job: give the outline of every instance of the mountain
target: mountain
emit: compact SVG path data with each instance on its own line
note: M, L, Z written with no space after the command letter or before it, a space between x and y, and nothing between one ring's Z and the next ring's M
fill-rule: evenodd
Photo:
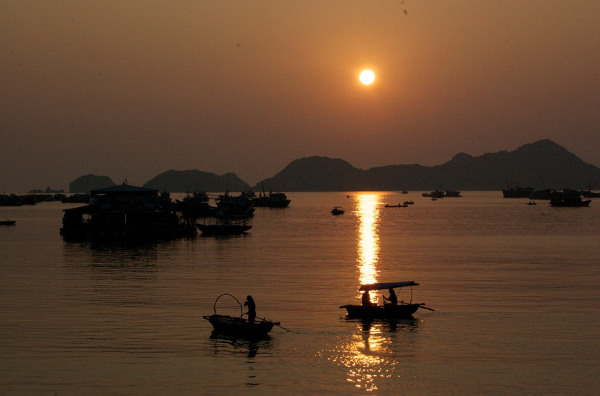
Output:
M69 184L69 193L88 193L93 190L101 189L102 188L115 186L115 183L109 177L105 176L100 176L89 174L78 178Z
M265 180L254 187L254 191L260 191L263 184L265 189L285 191L304 191L409 190L431 190L438 189L461 190L498 190L517 185L542 189L546 188L561 189L565 188L588 189L590 185L598 185L600 181L600 168L586 163L551 140L547 139L524 145L512 152L502 151L495 153L489 153L476 157L463 153L457 154L449 161L441 165L430 167L418 165L392 165L362 170L354 167L346 161L324 157L311 157L295 160L273 177Z
M245 191L250 189L249 185L238 177L235 173L228 173L221 176L211 173L195 170L178 171L174 170L169 170L155 177L143 185L143 187L155 189L160 191L177 192L185 192L208 191L214 192L229 191Z

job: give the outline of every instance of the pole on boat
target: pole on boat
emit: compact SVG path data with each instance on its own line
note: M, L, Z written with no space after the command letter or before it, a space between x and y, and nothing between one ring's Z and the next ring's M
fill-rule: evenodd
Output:
M275 325L287 331L288 332L292 331L291 330L284 327L280 325L280 322L271 322ZM257 318L262 320L265 321L271 321L265 318L259 317L257 315Z

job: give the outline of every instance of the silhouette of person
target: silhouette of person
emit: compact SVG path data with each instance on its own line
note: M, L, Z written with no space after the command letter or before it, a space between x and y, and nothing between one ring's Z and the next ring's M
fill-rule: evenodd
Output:
M247 311L248 317L248 323L253 324L255 320L256 316L256 308L255 303L251 295L248 295L246 300L244 304L244 306L248 306L248 313Z
M389 290L390 295L386 298L384 295L384 300L390 301L389 302L389 304L393 306L397 306L397 297L395 292L393 288L389 288Z
M362 306L371 306L372 304L370 298L370 294L369 290L367 290L363 293L362 298Z

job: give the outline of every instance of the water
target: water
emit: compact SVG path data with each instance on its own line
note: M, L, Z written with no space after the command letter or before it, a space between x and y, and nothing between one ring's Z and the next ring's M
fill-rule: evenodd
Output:
M551 208L543 201L528 207L525 200L502 199L501 192L465 192L463 197L431 201L416 193L345 193L289 193L292 203L288 209L257 209L249 235L229 238L196 238L133 248L66 243L59 234L63 208L78 206L47 202L33 207L0 208L0 216L17 220L16 227L0 227L0 394L374 394L600 394L600 290L600 201L594 200L589 208ZM414 302L423 302L437 311L418 310L414 320L366 325L346 319L339 305L359 302L358 285L363 281L415 280L421 284L413 290ZM257 303L257 314L279 321L289 332L276 326L267 339L254 341L211 337L211 325L201 317L212 314L214 301L221 293L230 293L242 300L251 293ZM241 313L234 299L222 298L217 306L218 313ZM416 204L406 208L383 208L384 203L395 204L411 198ZM343 206L347 214L335 217L328 213L334 205ZM411 300L410 290L405 290L397 298Z

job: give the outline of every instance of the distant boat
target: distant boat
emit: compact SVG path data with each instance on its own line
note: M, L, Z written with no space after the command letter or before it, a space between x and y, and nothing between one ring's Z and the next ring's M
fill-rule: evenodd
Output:
M444 192L442 191L436 190L429 193L423 193L422 196L424 197L439 198L443 198L444 196Z
M528 198L534 193L534 189L531 187L515 187L517 188L505 189L502 190L504 199L505 198Z
M284 208L288 207L291 201L291 200L287 198L286 194L281 192L269 192L268 194L262 193L257 197L252 198L253 205L256 207Z
M406 203L402 204L394 205L387 204L383 205L387 208L396 207L408 207L408 204Z
M462 197L461 193L457 191L455 191L445 190L444 195L446 197Z
M434 310L424 306L424 303L412 303L412 286L416 286L419 284L411 280L402 282L378 283L361 285L359 290L367 293L372 290L383 290L407 287L411 287L411 300L407 303L400 301L396 305L392 304L377 305L373 304L361 305L343 305L339 308L345 308L348 314L348 318L354 318L366 320L371 319L395 319L410 318L420 308Z
M340 207L336 206L331 210L331 214L334 215L340 215L345 213L345 211Z
M586 207L590 205L591 200L582 200L579 191L566 189L561 192L555 192L550 201L550 205L556 207Z
M11 226L16 224L16 221L14 220L2 220L4 221L0 221L0 226Z
M526 204L528 205L536 205L536 202L531 201Z

